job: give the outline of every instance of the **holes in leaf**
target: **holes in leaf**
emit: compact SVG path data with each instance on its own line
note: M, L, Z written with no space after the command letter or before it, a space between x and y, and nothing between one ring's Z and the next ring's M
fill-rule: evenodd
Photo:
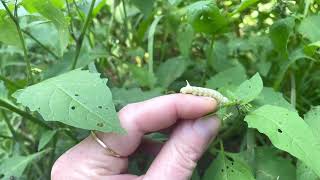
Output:
M71 109L74 110L75 110L75 106L72 106Z
M0 178L3 178L4 176L4 174L0 174Z
M98 106L99 109L102 109L102 106Z
M234 171L232 168L231 172L233 173Z
M277 132L282 133L282 130L280 129L277 130L279 131Z
M75 94L76 97L80 96L78 95L80 94Z
M234 161L234 159L228 156L226 156L227 159L233 163Z
M226 166L227 169L229 169L229 166Z
M251 85L247 86L251 89Z
M103 127L104 125L104 123L97 123L96 125L99 127Z
M224 171L224 169L221 169L222 174Z

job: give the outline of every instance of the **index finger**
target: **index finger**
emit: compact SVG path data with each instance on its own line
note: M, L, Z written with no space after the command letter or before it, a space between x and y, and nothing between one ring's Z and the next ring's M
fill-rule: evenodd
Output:
M143 135L146 133L153 132L170 127L175 124L178 120L189 119L196 119L214 111L217 107L217 102L212 98L181 94L172 94L158 97L145 101L128 105L119 111L119 116L120 122L123 128L127 131L127 135L121 135L106 133L108 134L101 134L102 140L106 143L122 156L127 156L134 152L139 145Z

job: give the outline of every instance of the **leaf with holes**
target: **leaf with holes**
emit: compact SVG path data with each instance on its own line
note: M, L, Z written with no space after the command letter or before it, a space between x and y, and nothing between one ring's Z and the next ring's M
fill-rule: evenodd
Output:
M292 173L295 171L295 167L291 161L291 159L287 159L280 156L281 151L277 150L276 148L270 147L257 147L256 150L255 168L256 170L256 179L259 180L275 180L278 178L282 180L292 180L296 179L296 177L295 173Z
M47 80L35 85L27 87L26 89L20 90L13 95L17 100L20 103L27 107L32 111L38 111L46 121L58 121L72 126L89 130L96 130L106 132L116 132L120 133L124 132L120 125L120 124L112 99L112 95L109 89L106 85L107 81L106 79L101 79L99 73L92 73L78 69Z
M253 180L255 179L248 164L238 158L231 156L227 156L223 153L220 153L216 159L214 160L206 171L203 179L206 180L231 180L235 179L240 180Z
M320 180L320 177L319 177L307 166L302 162L300 161L298 161L296 167L297 165L296 172L296 179L299 180Z
M304 115L304 119L305 121L309 126L316 136L320 138L320 106L314 106L316 107L312 107L311 110ZM320 142L320 139L319 140Z
M240 101L241 104L245 104L248 103L253 100L259 95L263 88L263 83L261 78L259 74L257 72L251 79L247 80L244 82L238 87L234 93L234 94L238 101Z
M320 161L315 161L315 159L320 159L320 144L318 139L313 133L310 128L297 113L289 110L285 108L276 106L266 105L259 108L251 113L245 117L245 121L247 122L249 127L258 129L258 131L268 136L274 146L289 153L302 161L315 171L320 176Z

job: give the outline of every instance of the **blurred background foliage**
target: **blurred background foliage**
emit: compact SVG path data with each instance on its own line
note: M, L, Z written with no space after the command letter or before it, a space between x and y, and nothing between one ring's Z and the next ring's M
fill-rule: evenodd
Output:
M283 0L218 0L214 1L176 0L98 0L94 1L88 0L8 0L0 4L0 138L0 162L7 162L0 165L0 174L6 175L11 162L24 161L17 169L21 171L13 173L22 179L48 179L51 165L59 155L87 135L87 131L69 127L61 124L52 124L54 130L47 130L32 121L27 121L29 112L16 104L10 94L30 84L28 69L32 72L33 84L69 71L73 68L84 68L99 72L108 79L108 86L112 89L114 103L118 109L129 103L143 100L163 94L177 93L187 80L193 85L222 90L232 89L257 72L263 77L264 86L273 88L265 91L272 94L278 91L295 107L301 115L320 102L320 50L320 0L299 0L295 1ZM243 129L236 126L239 130L227 136L221 137L224 141L226 150L237 153L242 147L241 140L247 136ZM136 174L142 174L152 158L143 154L130 163L130 170ZM212 159L209 151L201 160L193 179L199 179L204 173ZM25 47L21 42L16 25L5 8L4 3L15 17L25 42ZM258 158L264 159L259 153L269 153L271 157L277 156L267 148L258 150ZM152 138L161 140L163 136L155 133ZM88 22L89 27L84 28L88 18L93 20ZM35 118L42 119L38 114L33 114ZM293 171L290 164L287 172ZM13 155L14 159L4 161ZM40 148L45 150L35 154ZM92 14L89 8L93 3ZM30 61L30 68L25 60ZM256 175L259 180L263 176Z

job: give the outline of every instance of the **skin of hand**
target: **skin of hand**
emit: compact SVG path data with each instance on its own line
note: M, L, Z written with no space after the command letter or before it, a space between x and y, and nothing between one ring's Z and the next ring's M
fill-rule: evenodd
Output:
M204 152L209 144L214 138L218 132L220 121L214 116L202 118L205 115L217 109L217 102L212 98L181 94L174 94L157 97L143 102L130 104L121 109L118 114L122 126L127 132L126 136L112 133L97 133L97 136L112 149L123 157L119 158L111 156L90 135L78 144L63 154L54 164L51 173L51 180L146 180L186 180L190 178L198 160ZM132 155L141 144L149 144L149 149L159 149L156 157L145 175L141 176L126 174L128 166L128 156ZM143 137L145 133L155 132L172 128L169 140L164 143L161 147L144 142Z

